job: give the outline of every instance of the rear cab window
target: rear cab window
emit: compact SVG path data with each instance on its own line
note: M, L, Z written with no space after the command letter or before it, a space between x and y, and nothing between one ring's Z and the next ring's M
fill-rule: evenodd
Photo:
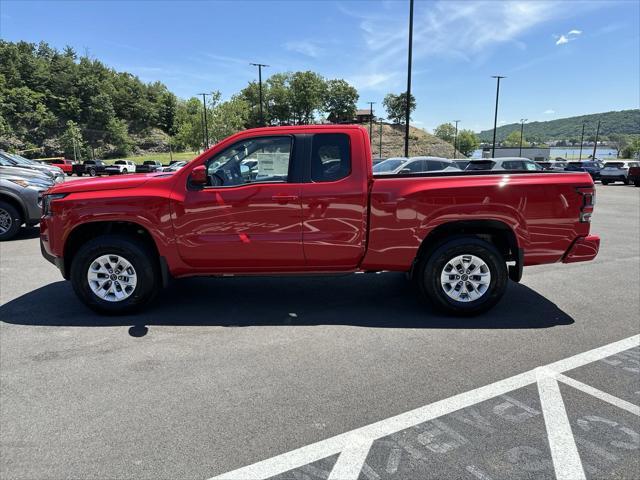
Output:
M347 177L351 172L350 140L348 135L342 133L330 134L315 134L312 139L311 160L311 180L314 182L327 182L340 180Z

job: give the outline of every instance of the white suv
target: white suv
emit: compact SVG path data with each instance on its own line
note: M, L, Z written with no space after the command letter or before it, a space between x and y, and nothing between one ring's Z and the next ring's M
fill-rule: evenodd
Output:
M629 167L636 167L640 166L640 162L636 161L611 161L604 164L604 166L601 170L600 177L602 185L606 185L620 181L627 185L630 183L628 176L629 176Z

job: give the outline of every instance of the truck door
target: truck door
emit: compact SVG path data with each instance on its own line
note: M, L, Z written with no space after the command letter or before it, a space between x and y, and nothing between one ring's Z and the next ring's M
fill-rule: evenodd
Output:
M356 268L365 252L367 204L368 197L366 169L360 163L367 160L359 158L363 149L357 142L362 142L363 136L358 130L349 130L348 133L317 133L309 136L308 158L306 176L307 181L302 188L303 240L307 266L317 270L342 270Z
M300 196L301 185L295 171L296 143L291 135L249 137L236 143L206 161L208 180L207 187L197 189L186 186L183 198L175 197L173 201L174 226L179 252L184 262L191 266L213 271L268 271L297 270L304 266L304 256L302 243L302 216Z

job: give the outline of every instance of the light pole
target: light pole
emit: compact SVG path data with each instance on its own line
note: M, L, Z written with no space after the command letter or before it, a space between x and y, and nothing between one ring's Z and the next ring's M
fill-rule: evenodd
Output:
M457 153L456 155L457 145L457 140L458 126L458 122L459 124L460 120L454 120L455 124L454 144L453 155L453 159L456 159Z
M496 100L495 104L494 127L493 135L492 154L492 158L495 158L496 136L498 110L500 80L507 77L497 75L490 78L497 78Z
M200 93L197 95L202 95L204 112L203 137L205 148L205 150L209 148L208 125L207 116L206 97L207 95L211 96L213 94L207 93Z
M522 157L522 153L523 137L523 131L524 123L529 119L521 119L521 132L519 154L520 157Z
M250 63L250 65L258 67L259 81L259 103L260 121L260 125L264 127L263 105L262 82L261 71L263 67L269 67L269 65L257 63Z
M373 115L373 105L377 102L367 102L370 106L370 127L369 129L370 143L372 143L372 135Z
M379 141L379 158L382 158L382 143L383 125L383 120L384 119L380 118Z
M582 155L583 143L584 136L585 124L587 122L583 122L582 127L582 131L580 145L579 161L583 160L582 159Z
M412 55L413 27L413 18L414 0L409 0L410 5L409 20L408 54L407 90L406 93L406 103L405 118L406 122L405 127L405 142L404 149L405 157L409 158L409 140L410 118L411 81Z
M596 152L598 139L599 135L600 125L601 123L599 119L597 126L596 134L595 139L593 151L592 160L595 161L596 159Z

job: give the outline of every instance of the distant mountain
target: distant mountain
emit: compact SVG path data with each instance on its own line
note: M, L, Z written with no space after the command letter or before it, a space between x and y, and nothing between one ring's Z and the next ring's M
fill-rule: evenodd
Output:
M583 122L586 122L585 133L585 139L594 136L598 120L601 122L600 135L621 134L640 134L640 108L631 110L615 111L566 118L541 122L531 122L525 124L524 139L532 141L543 141L579 139L581 134ZM496 135L498 141L503 141L512 131L521 129L519 122L498 127ZM493 129L480 132L479 136L482 142L492 142Z

